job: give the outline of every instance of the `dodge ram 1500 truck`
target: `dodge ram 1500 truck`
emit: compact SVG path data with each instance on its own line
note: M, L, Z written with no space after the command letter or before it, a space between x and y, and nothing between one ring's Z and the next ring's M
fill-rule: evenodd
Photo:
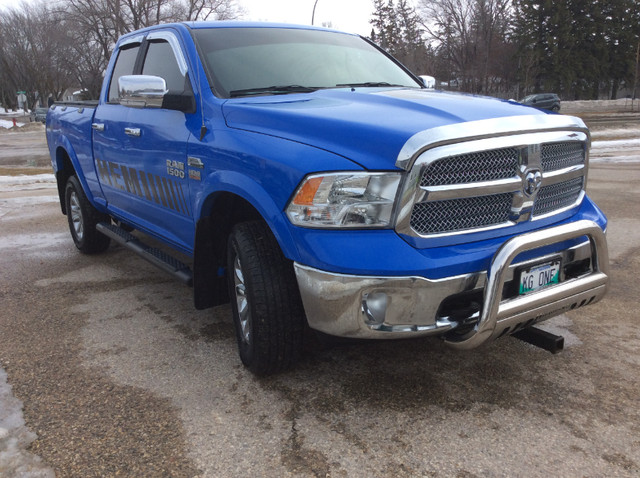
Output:
M329 335L354 338L385 339L436 335L456 349L471 349L499 337L514 334L551 350L562 345L532 325L561 313L602 299L609 283L605 217L585 193L590 135L581 119L541 111L509 101L429 90L417 77L370 41L355 35L311 27L252 23L205 22L162 25L126 34L116 44L98 102L55 103L48 112L46 132L61 203L74 243L82 253L102 253L113 239L193 287L195 308L202 309L230 301L241 361L257 374L273 373L291 366L300 355L306 326ZM162 250L147 245L148 235L166 245ZM179 262L171 249L190 257Z

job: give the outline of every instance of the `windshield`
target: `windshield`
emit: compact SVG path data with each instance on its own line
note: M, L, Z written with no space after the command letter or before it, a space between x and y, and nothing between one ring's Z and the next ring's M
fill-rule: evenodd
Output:
M287 28L212 28L194 30L193 33L205 63L210 82L218 96L229 97L306 92L321 88L330 88L352 86L398 86L420 88L419 84L390 58L362 39L356 36L328 31Z

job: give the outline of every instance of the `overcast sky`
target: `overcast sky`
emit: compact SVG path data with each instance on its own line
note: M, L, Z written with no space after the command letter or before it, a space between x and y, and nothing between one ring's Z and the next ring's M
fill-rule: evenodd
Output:
M358 33L364 35L369 35L371 31L370 18L373 11L373 0L317 0L314 24L320 26L325 22L331 22L333 28L353 33ZM244 8L246 12L245 20L281 22L286 23L311 24L313 9L316 0L237 0ZM0 8L17 5L18 0L0 0ZM34 0L23 0L29 3Z
M315 25L321 25L325 22L331 22L333 28L359 34L366 35L370 34L371 30L370 18L373 11L373 0L318 0L315 13ZM315 0L239 0L247 12L247 20L253 20L274 21L279 22L305 24L311 24L312 13Z

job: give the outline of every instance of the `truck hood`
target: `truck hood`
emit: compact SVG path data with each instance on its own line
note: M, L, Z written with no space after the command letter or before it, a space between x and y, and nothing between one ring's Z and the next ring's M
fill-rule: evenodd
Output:
M360 88L320 90L309 94L297 94L227 100L222 107L228 127L275 136L323 149L350 159L368 170L386 170L395 169L395 163L399 153L406 141L418 132L436 127L470 121L521 115L546 114L535 109L498 99L417 89L398 89Z

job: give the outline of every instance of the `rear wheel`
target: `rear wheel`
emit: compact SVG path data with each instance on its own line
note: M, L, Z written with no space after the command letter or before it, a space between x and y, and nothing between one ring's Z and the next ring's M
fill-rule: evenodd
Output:
M253 372L260 375L275 373L291 367L300 357L303 345L304 313L291 261L285 258L275 238L266 224L260 221L253 221L236 225L232 231L228 243L227 262L228 266L227 273L234 323L240 356L243 363Z
M65 203L70 232L76 246L81 252L88 254L100 253L107 249L111 239L97 231L96 224L100 222L110 222L109 216L98 211L94 208L88 200L76 176L70 176L67 182L65 190Z

